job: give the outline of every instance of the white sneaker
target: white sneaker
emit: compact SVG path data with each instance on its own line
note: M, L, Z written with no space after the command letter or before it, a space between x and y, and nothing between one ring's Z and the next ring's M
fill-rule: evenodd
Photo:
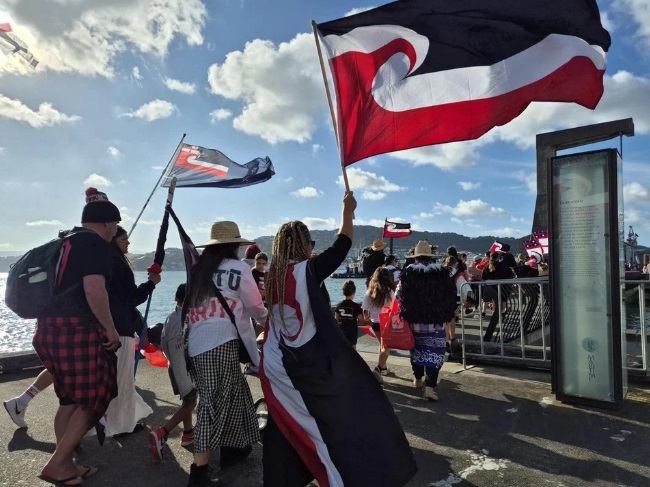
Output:
M12 420L19 428L27 428L28 426L24 419L26 407L19 411L18 406L17 399L15 398L3 402L4 406Z

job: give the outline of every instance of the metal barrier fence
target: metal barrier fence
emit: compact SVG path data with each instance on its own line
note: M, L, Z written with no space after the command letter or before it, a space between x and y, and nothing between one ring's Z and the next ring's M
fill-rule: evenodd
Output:
M547 277L472 282L463 285L461 295L468 291L465 286L471 287L470 300L476 304L477 314L471 319L462 312L460 322L462 363L466 368L468 359L487 362L504 363L530 367L551 368L551 344L550 337L551 325L549 282ZM648 333L645 314L645 299L650 297L650 281L626 281L622 291L623 319L622 325L627 351L627 367L630 375L648 376ZM481 316L482 302L494 302L492 315Z

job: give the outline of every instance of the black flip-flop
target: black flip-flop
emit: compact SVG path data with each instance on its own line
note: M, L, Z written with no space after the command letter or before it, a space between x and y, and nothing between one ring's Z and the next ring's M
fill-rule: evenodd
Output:
M84 473L79 475L82 479L86 479L94 475L99 471L99 467L90 467L80 466L77 468L81 468L85 469Z
M54 485L62 487L72 487L79 486L83 485L83 478L78 475L71 476L67 478L58 480L58 479L51 478L44 475L40 475L37 477L43 480ZM78 483L71 484L69 482L76 479L82 480Z

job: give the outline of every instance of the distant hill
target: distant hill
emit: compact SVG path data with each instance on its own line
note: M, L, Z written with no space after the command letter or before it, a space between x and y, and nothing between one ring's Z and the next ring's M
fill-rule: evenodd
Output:
M495 240L510 244L513 255L523 251L523 239L516 239L511 237L493 236L468 237L455 233L424 232L413 232L408 238L394 239L393 252L402 260L405 253L420 240L426 240L432 245L437 245L439 253L443 253L448 246L454 245L458 250L476 254L481 254L488 250ZM354 227L354 237L350 257L355 258L362 249L371 245L373 241L381 236L383 228L363 225ZM164 270L179 271L184 270L184 261L181 248L167 248L164 266ZM335 240L338 230L312 230L311 234L316 243L316 251L324 249ZM136 271L144 271L153 261L154 251L148 253L128 256ZM273 236L262 236L255 239L265 253L270 254L272 249ZM0 257L0 272L7 272L11 264L17 261L20 256ZM638 256L650 252L650 248L639 245L636 251ZM388 238L385 243L389 243Z

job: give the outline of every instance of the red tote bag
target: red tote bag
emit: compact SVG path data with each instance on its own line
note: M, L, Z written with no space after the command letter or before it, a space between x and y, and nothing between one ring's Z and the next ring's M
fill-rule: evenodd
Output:
M385 347L388 348L408 351L413 349L415 345L415 340L411 329L408 323L403 319L399 317L399 304L394 298L390 306L384 306L379 314L379 320L382 339Z

